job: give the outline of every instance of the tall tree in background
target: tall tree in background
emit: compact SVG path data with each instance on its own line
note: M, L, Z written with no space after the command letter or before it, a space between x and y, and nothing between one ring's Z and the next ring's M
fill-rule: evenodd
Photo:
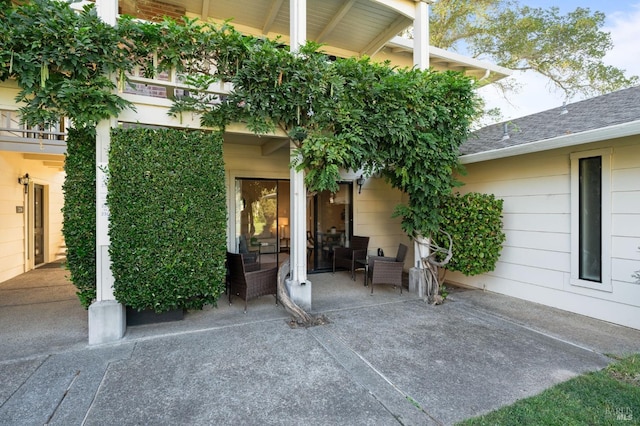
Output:
M603 58L613 46L610 34L602 30L605 19L604 13L594 12L587 8L577 8L572 12L562 15L557 7L546 9L524 6L514 0L439 0L431 7L430 22L430 43L434 46L462 53L476 58L490 61L510 69L520 71L532 70L548 77L555 86L563 92L568 99L574 96L592 97L638 84L638 76L626 77L624 70L603 64Z

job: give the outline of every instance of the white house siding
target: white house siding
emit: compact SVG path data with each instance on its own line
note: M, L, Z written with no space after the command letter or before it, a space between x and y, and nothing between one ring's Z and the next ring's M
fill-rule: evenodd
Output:
M401 217L392 218L396 205L407 202L401 192L393 188L382 179L373 177L366 180L359 195L357 185L354 185L354 235L369 236L369 254L374 255L380 247L386 256L395 256L400 242L411 247L408 237L401 229ZM346 180L357 180L358 174L343 174ZM405 265L407 267L411 266L408 260L413 258L412 252L407 254Z
M24 159L25 154L13 152L0 151L0 282L5 281L33 268L33 257L26 254L27 245L27 230L30 214L30 207L24 203L33 203L30 199L25 197L23 186L18 183L18 178L28 172L32 182L45 187L45 207L49 206L45 214L45 221L48 232L45 236L45 262L50 262L63 255L62 216L63 198L62 187L64 180L64 173L58 169L45 166L42 160ZM22 207L25 213L18 213L16 207Z
M503 224L507 239L495 271L477 276L467 277L459 273L449 273L446 278L451 282L505 294L631 327L640 329L640 287L631 276L640 268L640 143L640 136L636 136L581 146L471 164L466 165L468 173L462 180L467 184L460 191L491 193L504 200ZM571 285L571 234L570 153L602 148L613 148L611 180L611 267L612 271L611 292Z
M10 110L14 110L19 109L15 102L15 98L19 92L19 88L17 86L14 81L9 80L9 81L0 82L0 109Z

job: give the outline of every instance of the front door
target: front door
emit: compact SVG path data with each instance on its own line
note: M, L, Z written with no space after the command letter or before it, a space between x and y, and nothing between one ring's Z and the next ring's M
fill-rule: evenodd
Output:
M34 187L33 208L34 214L34 228L33 232L34 240L33 248L34 264L39 265L44 263L45 226L44 215L44 186L35 184Z

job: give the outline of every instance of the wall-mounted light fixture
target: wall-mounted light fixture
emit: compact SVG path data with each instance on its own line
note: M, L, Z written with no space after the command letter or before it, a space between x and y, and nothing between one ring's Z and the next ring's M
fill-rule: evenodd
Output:
M28 193L28 186L30 182L30 178L28 173L27 173L23 176L18 178L18 183L24 186L24 192L25 194Z
M358 194L362 193L361 192L362 187L364 184L365 180L363 176L361 175L356 181L356 183L358 187Z

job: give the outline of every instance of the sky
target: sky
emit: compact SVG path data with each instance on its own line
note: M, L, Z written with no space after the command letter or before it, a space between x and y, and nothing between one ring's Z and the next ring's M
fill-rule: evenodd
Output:
M610 0L606 1L584 0L580 1L568 0L519 0L520 4L536 7L547 8L553 6L559 7L561 13L568 13L579 7L587 8L605 13L606 17L605 25L602 29L610 33L614 47L604 58L605 64L614 66L623 69L628 77L633 75L640 76L640 0ZM480 89L480 95L484 98L488 108L497 107L501 109L502 121L506 121L561 106L565 99L564 95L554 89L547 79L533 72L514 72L510 78L518 82L522 86L517 93L509 93L507 102L500 92L490 85ZM579 101L580 98L568 99L568 103Z

